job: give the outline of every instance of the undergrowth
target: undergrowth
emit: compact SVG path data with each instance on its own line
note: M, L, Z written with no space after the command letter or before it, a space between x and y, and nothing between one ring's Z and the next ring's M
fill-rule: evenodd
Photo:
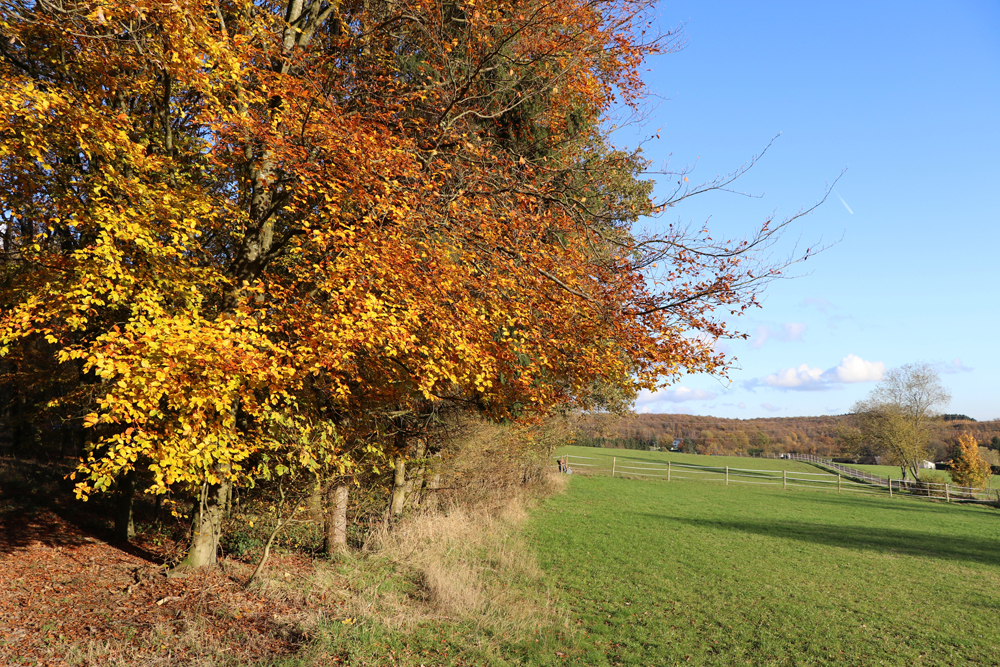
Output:
M346 552L327 563L317 563L312 583L336 591L343 601L337 616L324 619L311 646L286 664L320 665L343 664L372 666L393 665L495 665L520 664L524 653L542 645L548 646L570 631L566 608L554 599L552 582L547 580L522 534L529 509L540 496L560 491L564 480L552 474L539 485L470 505L415 513L372 535L362 551Z

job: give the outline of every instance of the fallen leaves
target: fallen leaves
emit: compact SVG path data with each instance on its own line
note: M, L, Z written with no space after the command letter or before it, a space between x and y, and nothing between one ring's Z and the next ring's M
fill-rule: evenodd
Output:
M52 510L5 512L0 518L0 579L6 583L0 590L0 655L52 665L64 664L69 658L90 655L95 664L124 661L134 665L195 662L225 652L248 663L294 652L299 646L280 618L301 618L303 608L247 590L221 571L203 573L183 581L168 580L156 560L166 552L141 538L125 552L84 532ZM304 567L297 560L282 563L284 568ZM226 566L232 572L244 566L232 562Z

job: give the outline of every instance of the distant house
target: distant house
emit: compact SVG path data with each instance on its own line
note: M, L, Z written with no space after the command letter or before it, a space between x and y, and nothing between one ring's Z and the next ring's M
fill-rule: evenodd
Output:
M927 460L922 460L919 464L919 469L932 469L930 470L936 469L935 463Z
M670 451L679 451L680 445L683 443L682 439L674 439L670 449Z

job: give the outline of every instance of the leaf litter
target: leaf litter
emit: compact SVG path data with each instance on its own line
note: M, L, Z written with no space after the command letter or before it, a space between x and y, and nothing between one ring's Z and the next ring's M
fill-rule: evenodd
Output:
M323 615L322 601L314 596L296 596L266 585L247 589L242 585L251 570L247 564L228 559L215 571L200 572L181 579L167 579L165 566L178 545L141 534L131 544L119 547L77 526L57 508L22 508L0 512L0 645L0 663L7 665L173 665L260 661L294 653L309 638L309 619ZM277 554L271 564L272 571L308 577L311 567L307 558Z

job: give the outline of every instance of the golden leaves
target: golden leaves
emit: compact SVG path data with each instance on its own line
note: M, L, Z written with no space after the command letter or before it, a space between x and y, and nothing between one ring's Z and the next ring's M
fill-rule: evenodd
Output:
M129 30L121 40L95 42L63 31L52 37L73 57L43 89L23 77L0 78L0 152L9 189L0 188L0 207L31 219L38 233L24 239L32 268L7 295L14 307L0 316L0 352L24 351L36 335L52 344L56 363L80 362L84 373L100 380L83 423L96 431L102 456L84 462L81 495L104 488L120 472L141 464L155 476L151 491L214 480L220 462L245 477L321 467L343 471L353 465L348 449L380 446L364 434L323 430L332 411L353 425L389 408L425 401L460 400L507 419L584 397L591 382L644 383L682 362L704 368L708 362L678 342L676 327L657 315L633 315L649 297L643 275L588 226L627 242L628 231L580 217L582 208L601 212L620 196L601 183L556 183L600 162L596 125L614 87L627 97L642 88L634 73L643 48L615 40L631 4L623 1L512 4L503 0L465 2L468 24L426 31L405 23L370 40L373 53L359 60L351 35L326 34L313 48L286 53L272 41L272 28L285 22L269 5L234 12L226 35L207 9L105 2L102 22L139 21L165 39L149 40ZM436 3L409 0L405 8L432 24L441 20ZM499 123L524 112L525 126L508 132ZM405 63L398 56L409 48L424 54L427 62ZM545 128L526 148L514 134Z

